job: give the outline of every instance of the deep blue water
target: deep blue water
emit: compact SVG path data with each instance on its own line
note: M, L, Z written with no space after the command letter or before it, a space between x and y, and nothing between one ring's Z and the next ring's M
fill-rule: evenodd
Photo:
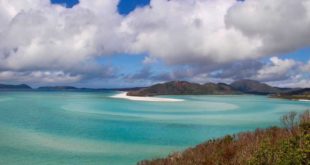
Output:
M12 165L19 164L31 165L40 164L105 164L109 165L118 164L124 165L133 164L140 160L161 157L173 152L178 151L205 141L209 139L243 131L253 130L276 125L280 126L280 117L290 111L302 112L310 107L310 103L268 98L264 96L253 96L249 95L235 96L167 96L173 98L183 98L185 102L147 102L123 100L109 97L117 93L111 92L102 93L82 92L0 92L0 164Z

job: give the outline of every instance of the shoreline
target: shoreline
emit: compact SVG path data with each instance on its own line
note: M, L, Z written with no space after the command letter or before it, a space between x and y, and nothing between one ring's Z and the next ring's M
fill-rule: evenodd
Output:
M128 97L127 92L124 92L117 94L109 97L113 98L124 99L135 101L139 101L156 102L180 102L185 100L182 99L176 99L168 98L152 97L147 97L133 96L129 96Z
M310 102L310 100L304 99L298 99L298 101L306 102Z

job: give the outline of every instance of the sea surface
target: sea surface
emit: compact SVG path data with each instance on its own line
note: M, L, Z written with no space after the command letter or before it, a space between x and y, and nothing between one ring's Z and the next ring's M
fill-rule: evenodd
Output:
M94 164L107 165L132 165L141 160L162 157L176 151L180 151L190 146L196 145L209 139L244 131L249 131L274 125L281 126L280 117L284 114L293 111L300 113L310 108L310 102L293 101L269 98L262 96L243 95L239 96L165 96L169 98L185 99L183 102L153 102L133 101L109 97L118 93L114 92L105 92L101 93L91 92L0 92L0 164L7 165L34 165L83 164L90 165Z

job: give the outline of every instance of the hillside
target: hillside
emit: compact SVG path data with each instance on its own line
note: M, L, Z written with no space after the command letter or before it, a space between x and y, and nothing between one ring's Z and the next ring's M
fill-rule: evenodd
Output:
M216 94L220 95L224 94L243 94L241 93L250 94L258 94L262 95L275 94L286 92L293 90L289 88L282 88L274 87L267 85L267 84L252 80L239 80L234 82L229 85L224 83L210 83L202 84L192 83L184 81L173 81L165 83L160 84L156 84L152 86L139 90L133 91L128 93L128 95L133 96L145 96L166 95L209 95Z
M38 90L77 90L78 88L70 86L53 86L51 87L48 86L44 87L39 87Z
M124 88L80 88L72 86L44 86L36 88L32 88L28 85L24 84L16 85L4 84L0 84L0 90L7 91L25 90L40 91L79 91L81 92L86 91L95 92L114 91L129 91L138 90L142 89L142 87Z
M33 89L29 86L25 84L15 85L0 84L0 90L30 90Z
M239 80L230 84L230 86L231 86L237 90L238 90L244 93L255 94L267 94L280 93L288 89L283 89L275 87L270 86L264 83L258 82L260 81L250 80Z
M138 90L128 92L127 95L134 96L145 96L166 95L194 95L215 94L221 95L225 94L239 94L240 92L235 90L230 86L226 84L222 83L214 84L216 83L209 83L201 85L201 84L196 83L192 83L184 81L173 81L169 82L160 84L156 84L152 86Z
M179 152L172 154L166 158L150 160L145 160L138 163L138 165L283 165L305 165L310 163L310 115L309 110L302 115L298 119L296 113L292 112L287 115L283 116L282 120L281 120L285 127L283 128L272 127L267 129L258 129L254 132L246 132L231 136L229 135L220 139L210 140L193 148L190 148L182 152Z
M273 95L270 97L278 98L282 98L296 100L304 99L305 100L310 100L310 88L306 88L304 89L300 89L288 92L281 93Z
M48 91L59 90L78 90L78 88L71 86L53 86L49 87L51 86L48 86L44 87L40 87L36 90L44 90Z
M114 91L129 91L142 89L141 87L129 88L80 88L72 86L47 86L43 87L40 87L35 90L42 91L75 91L84 92L82 91L89 92L97 92Z

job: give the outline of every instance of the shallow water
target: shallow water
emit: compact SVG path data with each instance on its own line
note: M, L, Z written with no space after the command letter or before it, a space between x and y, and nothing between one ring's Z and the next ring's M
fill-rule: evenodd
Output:
M263 96L253 96L249 95L237 96L169 96L169 98L185 99L183 102L147 102L123 100L109 97L117 93L111 92L102 93L72 92L0 92L0 164L24 164L28 165L43 164L105 164L109 165L118 164L124 165L133 164L142 159L149 159L164 156L174 151L181 150L189 146L195 145L208 139L238 132L267 127L280 124L279 118L284 114L291 111L302 112L310 107L310 102L302 102L268 98Z

